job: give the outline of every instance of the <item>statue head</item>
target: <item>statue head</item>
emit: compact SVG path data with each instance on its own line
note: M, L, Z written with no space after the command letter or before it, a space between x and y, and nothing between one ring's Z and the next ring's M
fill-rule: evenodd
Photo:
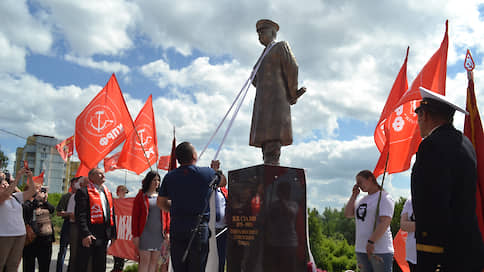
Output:
M265 46L266 46L276 39L277 33L279 29L279 25L276 23L270 20L266 19L262 19L262 20L257 21L256 26L257 32L259 36L259 42Z

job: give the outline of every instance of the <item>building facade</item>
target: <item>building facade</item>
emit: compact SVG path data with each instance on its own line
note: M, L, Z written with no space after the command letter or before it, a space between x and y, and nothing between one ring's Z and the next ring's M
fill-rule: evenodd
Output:
M24 166L24 161L27 161L29 167L33 172L34 176L38 176L44 170L44 186L48 186L51 193L64 193L65 185L66 164L59 154L55 146L61 141L54 137L50 136L36 134L28 137L25 146L17 148L16 152L15 173L19 168ZM70 164L70 176L74 175L77 169L78 163L74 162Z

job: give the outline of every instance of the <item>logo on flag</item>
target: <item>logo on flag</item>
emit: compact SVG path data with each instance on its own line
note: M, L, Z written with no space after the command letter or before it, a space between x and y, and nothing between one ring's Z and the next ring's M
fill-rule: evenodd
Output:
M97 96L96 96L76 119L76 149L80 159L85 166L89 168L96 166L99 161L126 139L126 135L132 131L133 127L133 123L115 76L113 74L109 81Z
M105 173L118 169L122 169L119 167L118 166L118 162L120 154L120 152L117 153L110 157L106 157L104 160L104 163Z
M124 169L130 170L138 174L139 174L157 162L158 156L158 152L156 130L155 121L152 103L152 96L150 95L137 117L134 123L135 124L135 128L127 138L119 157L118 166Z

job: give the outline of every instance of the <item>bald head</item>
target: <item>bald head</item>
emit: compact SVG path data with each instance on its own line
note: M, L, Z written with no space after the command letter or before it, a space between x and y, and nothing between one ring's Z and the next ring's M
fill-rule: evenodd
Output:
M197 159L197 154L192 144L188 142L182 142L177 146L175 150L175 154L176 158L181 165L185 165L192 164L196 163Z

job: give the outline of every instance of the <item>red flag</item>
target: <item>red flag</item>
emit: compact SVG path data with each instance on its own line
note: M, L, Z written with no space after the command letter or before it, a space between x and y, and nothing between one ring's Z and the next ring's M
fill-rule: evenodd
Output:
M32 179L35 184L43 185L44 179L44 171L43 171L37 176L33 176Z
M110 157L106 157L104 160L104 165L105 173L118 169L123 169L120 167L118 167L118 161L121 153L119 152Z
M157 162L158 156L158 151L156 130L155 121L152 103L152 96L150 95L143 108L142 108L135 121L135 129L131 133L124 145L119 158L118 165L121 168L130 170L138 174L138 175Z
M397 263L402 271L403 272L410 272L410 269L408 264L406 260L406 241L408 233L404 231L400 230L399 230L395 237L393 241L394 251L394 258Z
M168 169L169 171L173 170L177 168L177 164L175 152L176 147L176 143L175 130L174 133L174 137L172 141L172 148L170 156L170 160Z
M444 38L440 47L425 65L412 83L411 87L402 95L396 104L394 101L402 89L395 90L396 94L391 93L390 95L375 132L375 141L381 153L381 154L374 171L375 176L378 176L384 172L386 159L388 155L387 174L396 173L404 171L410 168L411 158L416 152L421 141L420 133L418 128L417 117L414 111L417 106L417 100L421 98L419 87L423 87L445 96L445 89L448 41L447 22ZM393 87L403 88L403 80L402 70L407 68L405 62ZM392 108L392 112L388 111Z
M177 168L176 158L175 151L176 147L176 143L175 128L174 130L174 136L172 142L172 148L170 156L168 171L169 171L173 170ZM170 227L169 229L170 223L170 213L168 212L163 211L162 215L163 217L163 231L164 229L165 233L169 233L170 231Z
M79 166L75 175L75 177L86 176L88 176L88 172L89 172L91 168L87 167L82 161Z
M74 136L71 136L55 146L60 155L64 161L67 161L67 158L73 155L74 147Z
M401 145L397 146L398 142L393 143L392 149L391 147L390 136L390 132L396 134L406 136L408 126L396 127L392 128L391 124L397 124L402 118L403 111L397 115L395 114L395 105L408 88L407 73L407 65L409 48L407 48L406 56L403 64L392 87L374 133L374 139L378 149L381 153L380 158L375 168L374 173L377 177L384 172L386 159L390 150L391 149L391 154L403 154L396 151ZM402 167L402 161L403 157L393 156L388 158L390 163L388 164L387 171L391 171L398 172Z
M171 156L169 155L165 156L160 156L158 163L158 169L160 169L168 171L169 169L170 164L171 160Z
M441 45L431 58L426 64L418 75L414 80L412 84L410 89L405 93L398 103L397 106L401 105L409 101L422 99L420 94L419 87L423 87L429 90L433 91L442 95L445 95L446 83L447 60L448 42L448 21L446 21L446 28L443 41L442 40Z
M477 158L477 166L478 176L476 192L476 210L479 226L483 238L484 240L484 133L476 101L472 71L468 69L468 76L469 78L467 92L467 98L466 109L470 114L465 116L464 129L464 133L471 141L475 149ZM469 50L468 53L470 55Z
M115 76L113 73L107 84L93 100L89 104L76 119L75 140L76 148L79 158L86 167L91 168L97 166L98 162L126 139L126 135L130 134L133 128L133 123Z

